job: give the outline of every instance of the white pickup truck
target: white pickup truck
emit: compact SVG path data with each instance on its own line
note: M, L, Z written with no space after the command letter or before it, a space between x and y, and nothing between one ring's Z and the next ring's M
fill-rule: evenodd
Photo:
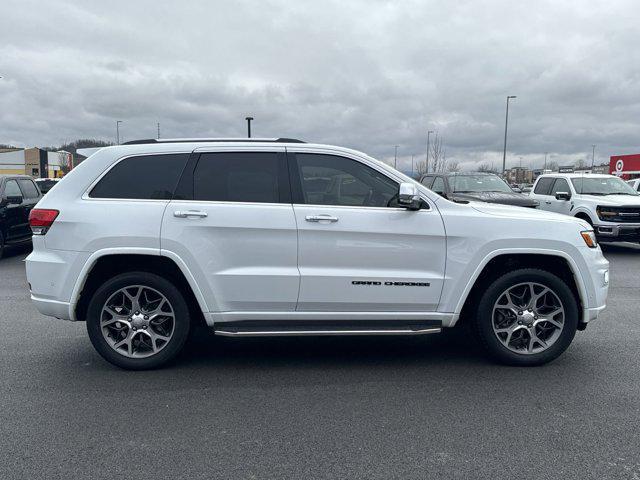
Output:
M437 333L460 322L471 322L488 353L501 362L518 365L538 365L553 360L567 348L575 335L605 307L608 288L608 267L589 224L582 220L532 209L472 202L455 204L383 163L355 150L285 139L178 139L137 141L101 149L73 170L37 204L30 217L34 249L25 262L33 302L42 314L74 321L85 321L92 344L105 359L125 369L155 368L174 358L198 323L226 336L321 335L412 335Z
M540 203L540 209L573 216L584 220L590 224L594 229L599 241L604 242L616 242L623 241L636 242L640 241L640 194L617 176L602 174L557 174L544 174L538 178L530 195Z

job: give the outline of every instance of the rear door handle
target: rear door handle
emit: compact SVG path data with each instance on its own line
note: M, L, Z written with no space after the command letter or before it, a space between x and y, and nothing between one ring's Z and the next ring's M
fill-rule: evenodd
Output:
M318 222L325 221L333 223L338 221L338 217L333 216L326 214L323 214L319 215L310 215L305 217L305 220L309 222Z
M174 217L180 218L197 217L203 218L208 216L207 212L201 211L192 210L189 210L185 211L174 211Z
M553 202L550 201L546 201L544 202L549 205Z

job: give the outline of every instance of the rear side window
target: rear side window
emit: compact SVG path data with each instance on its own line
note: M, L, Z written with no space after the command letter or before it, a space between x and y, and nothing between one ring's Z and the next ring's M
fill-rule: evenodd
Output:
M11 197L22 196L22 193L19 187L17 182L14 180L8 180L5 184L5 189L4 196L7 197Z
M40 195L38 190L33 181L28 179L19 179L18 182L23 193L25 198L33 199L34 198L38 198Z
M555 179L552 177L546 177L539 179L535 187L534 192L536 194L545 195L549 195L551 187Z
M285 191L288 187L288 182L285 155L274 152L223 152L218 153L202 153L193 174L193 200L212 201L274 203L289 203L288 196Z
M190 154L165 154L163 155L149 155L126 158L115 165L97 184L90 193L90 197L94 198L119 199L171 199L178 181Z

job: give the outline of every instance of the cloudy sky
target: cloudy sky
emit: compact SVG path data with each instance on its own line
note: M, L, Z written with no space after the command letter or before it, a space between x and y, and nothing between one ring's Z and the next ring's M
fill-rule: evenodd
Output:
M122 120L121 140L155 137L157 121L164 137L245 136L245 115L254 115L254 136L285 136L357 148L381 159L392 160L396 144L402 169L411 164L411 156L424 160L427 129L437 131L443 137L447 159L460 162L466 169L482 161L501 163L506 95L517 95L510 108L508 165L541 166L545 152L561 164L591 157L591 144L597 144L597 160L608 160L608 155L640 152L640 5L637 0L619 1L380 1L237 0L233 1L91 0L62 1L2 0L0 31L0 142L23 146L47 146L87 137L115 141L115 120Z

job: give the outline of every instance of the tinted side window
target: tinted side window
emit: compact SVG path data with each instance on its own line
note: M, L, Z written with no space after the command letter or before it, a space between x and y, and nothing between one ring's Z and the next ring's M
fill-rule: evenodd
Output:
M166 154L164 155L151 155L132 157L123 160L116 164L98 183L90 193L90 197L95 198L144 199L171 199L175 188L184 167L190 154Z
M339 156L316 154L298 154L296 156L299 173L299 179L302 189L302 201L306 204L352 206L393 207L397 206L394 201L398 191L398 184L381 173L357 161Z
M545 195L549 195L550 190L553 183L555 179L552 177L544 177L539 180L535 187L534 192L536 194Z
M562 178L556 179L556 180L552 190L551 194L554 195L559 192L562 192L571 193L571 191L567 181Z
M443 195L445 194L445 186L444 179L441 177L436 177L431 188L432 191L438 194Z
M435 177L429 176L427 176L422 179L421 183L428 188L430 188L433 182L434 178Z
M275 152L230 152L228 153L205 153L201 155L193 174L193 192L195 200L241 202L278 203L288 203L284 189L288 187L285 157Z
M22 196L22 193L19 187L17 182L14 180L8 180L5 184L5 190L4 195L5 197L14 196Z
M38 198L40 195L38 190L32 180L26 179L19 179L18 182L22 191L24 192L24 197L29 199Z

